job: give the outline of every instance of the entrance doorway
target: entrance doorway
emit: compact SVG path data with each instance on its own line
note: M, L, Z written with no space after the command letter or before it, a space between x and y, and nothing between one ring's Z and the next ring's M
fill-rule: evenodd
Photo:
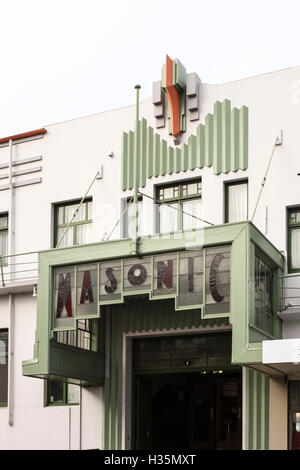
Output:
M237 450L242 448L242 406L241 377L240 373L223 372L222 374L216 373L209 373L204 376L192 373L178 374L161 374L136 376L136 420L136 448L144 450L157 449L170 449Z
M133 380L132 384L133 410L132 422L133 440L133 448L140 450L171 449L214 450L242 450L242 378L241 369L230 366L231 334L220 334L157 338L136 340L133 349Z

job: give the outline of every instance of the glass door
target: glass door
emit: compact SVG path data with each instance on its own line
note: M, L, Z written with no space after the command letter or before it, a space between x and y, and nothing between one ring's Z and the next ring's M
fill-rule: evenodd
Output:
M190 389L190 397L189 404L190 402L189 419L189 449L210 450L215 449L215 392L214 381L211 379L196 379L191 382Z
M237 450L242 448L242 403L241 382L241 378L236 376L237 377L224 377L216 379L216 449L229 450Z

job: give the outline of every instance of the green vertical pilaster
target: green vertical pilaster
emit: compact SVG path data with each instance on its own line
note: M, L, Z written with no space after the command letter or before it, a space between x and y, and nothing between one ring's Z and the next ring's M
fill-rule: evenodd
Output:
M167 149L167 172L168 174L172 174L173 173L175 168L174 165L174 148L169 146Z
M240 152L239 145L239 110L235 108L231 111L231 162L230 166L232 170L233 171L237 171L239 167L239 150Z
M239 168L242 169L246 169L248 166L248 108L244 105L240 110L240 151Z
M164 176L167 172L167 142L164 140L161 141L161 142L160 165L160 175Z
M146 155L146 165L147 163L146 171L146 175L149 179L153 176L154 170L154 164L153 143L154 140L153 137L154 132L152 127L149 126L147 130L147 134Z
M140 132L140 156L139 154L140 166L139 181L141 186L145 186L146 182L147 174L146 176L147 162L146 158L147 154L147 122L144 118L139 122Z
M122 190L126 189L128 185L128 171L127 173L128 165L128 134L124 133L123 132L122 139L122 164L121 168L122 176Z
M154 144L153 148L154 154L154 176L159 176L160 174L160 138L158 134L155 134L154 139Z
M197 156L196 165L199 169L205 166L205 126L201 124L198 126L197 133Z
M187 171L188 167L188 146L185 144L184 143L181 150L182 154L181 167L181 171Z
M231 134L231 118L230 101L226 99L222 104L222 173L228 173L231 167L230 162Z
M213 166L215 174L220 174L222 171L222 104L217 101L214 106L214 126L213 149Z
M175 172L178 173L181 169L181 157L182 151L181 149L177 147L175 150Z
M188 140L188 167L191 171L192 170L196 168L196 145L197 141L196 137L197 136L191 135Z
M134 187L133 186L133 175L134 155L134 132L130 131L128 137L128 159L127 176L127 180L130 188Z
M246 372L246 450L268 450L269 446L269 377L257 371L247 369Z
M213 164L213 158L214 130L214 119L212 114L208 114L205 119L205 165L209 167Z

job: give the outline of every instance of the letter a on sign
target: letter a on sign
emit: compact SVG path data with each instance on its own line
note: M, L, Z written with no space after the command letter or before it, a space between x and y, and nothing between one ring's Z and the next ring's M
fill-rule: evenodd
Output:
M93 296L93 292L91 282L90 271L86 270L88 271L84 271L84 273L82 287L80 302L81 304L88 303L94 303Z
M67 317L72 317L72 310L71 287L71 274L67 273L64 279L64 274L60 272L59 277L59 284L58 291L57 304L56 317L59 318L61 317L61 314L65 306L67 313Z

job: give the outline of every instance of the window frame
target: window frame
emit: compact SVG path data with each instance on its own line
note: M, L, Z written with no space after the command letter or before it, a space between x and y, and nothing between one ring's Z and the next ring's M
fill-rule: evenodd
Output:
M9 345L9 330L6 328L1 328L0 331L0 333L6 333L7 335L7 353L6 351L5 356L7 359L7 383L8 381L8 363L9 355L8 351ZM8 405L8 388L7 391L7 398L6 402L0 402L0 408L3 407L7 407ZM1 383L0 385L1 387Z
M78 406L80 403L80 398L78 402L74 403L72 403L68 402L68 389L69 383L67 382L62 382L51 380L47 380L46 383L47 392L46 397L46 406ZM56 400L58 401L51 401L50 398L50 386L51 382L58 382L63 384L63 399L62 401Z
M133 200L133 195L128 197L122 198L121 203L121 215L122 213L121 220L121 238L131 238L129 237L128 224L128 210L130 206L129 203L132 199L132 204L134 203ZM142 195L138 195L138 204L143 202L143 197ZM141 236L142 228L141 223L140 226L140 230L138 234L139 238ZM142 210L139 212L139 220L141 220L142 212L143 208L141 207ZM126 210L126 208L127 204L128 206Z
M81 199L73 200L61 203L56 203L53 205L54 215L53 222L54 220L53 229L53 247L56 248L58 241L58 228L68 228L69 223L58 224L59 216L59 209L63 207L63 220L65 220L65 208L69 206L76 205L80 205ZM73 230L73 244L67 246L78 246L77 241L77 230L73 229L80 225L85 225L93 222L93 218L89 219L88 208L88 203L93 202L92 197L86 197L82 203L82 204L86 204L85 215L86 219L79 221L73 221L70 226Z
M247 194L246 198L247 202L247 212L245 221L249 219L249 185L248 178L244 178L244 179L235 180L231 181L231 180L224 181L224 223L236 223L234 222L230 222L228 221L229 217L229 189L231 186L235 186L243 184L247 184ZM243 221L239 221L237 222L241 222Z
M98 345L99 337L99 331L98 318L88 318L84 319L76 319L76 329L69 329L55 332L55 341L60 344L63 344L69 347L92 352L98 352L99 344ZM88 348L80 346L88 339L89 346ZM84 338L84 333L88 333L88 338ZM70 339L69 335L73 335L73 339ZM92 347L96 344L96 350ZM64 335L67 338L64 341ZM59 339L59 335L61 335L61 339ZM84 322L84 328L82 323ZM75 341L76 345L73 344Z
M9 213L7 212L2 212L4 213L0 213L0 219L5 218L7 218L7 225L3 227L0 226L0 232L6 232L7 234L7 251L6 256L1 254L0 252L0 254L2 261L2 266L6 266L8 265L8 261L7 257L8 253L8 239L9 221Z
M154 193L155 195L155 232L160 233L160 216L159 209L162 204L178 203L180 206L178 221L178 228L174 231L184 231L183 222L183 202L200 199L202 203L202 177L198 177L198 178L176 181L169 183L155 185ZM178 186L178 196L176 197L160 199L159 193L161 189L174 188ZM188 195L183 195L183 186L190 184L199 184L201 185L199 193Z
M293 229L300 229L300 222L290 223L290 215L291 213L296 211L300 213L300 206L294 206L296 207L291 207L287 208L287 269L288 273L299 273L300 271L300 267L298 268L292 268L292 256L291 249L292 245L291 241L292 233Z
M271 307L271 313L265 312L263 313L264 317L264 325L267 325L268 318L272 325L271 331L268 331L267 328L263 329L259 327L256 323L256 314L255 310L256 306L255 301L256 303L256 288L254 285L254 304L253 319L253 323L254 327L269 335L273 336L274 330L274 323L276 308L276 267L272 261L268 256L263 253L258 247L255 247L254 266L254 284L256 280L255 271L255 263L257 259L268 268L271 273L271 291L270 295Z

